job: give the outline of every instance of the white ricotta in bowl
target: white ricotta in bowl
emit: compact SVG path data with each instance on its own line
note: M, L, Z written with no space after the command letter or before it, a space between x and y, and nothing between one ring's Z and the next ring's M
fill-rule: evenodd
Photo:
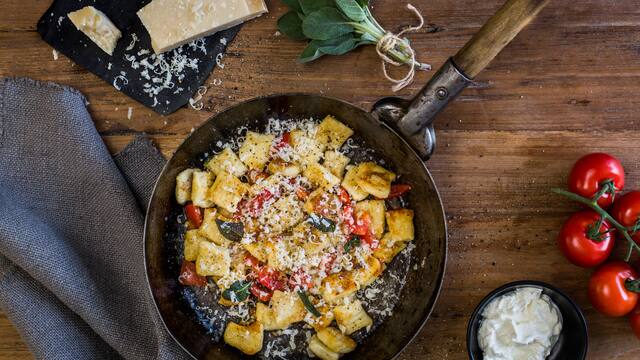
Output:
M478 343L483 352L484 360L544 360L550 353L557 340L562 329L562 317L557 307L549 297L542 293L542 289L533 287L523 287L492 300L485 308L482 313L482 319L478 333Z

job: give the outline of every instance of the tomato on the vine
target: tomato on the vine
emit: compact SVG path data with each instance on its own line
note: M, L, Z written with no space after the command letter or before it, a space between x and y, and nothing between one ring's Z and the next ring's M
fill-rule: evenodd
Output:
M638 224L640 219L640 191L631 191L616 200L611 210L611 215L622 225L629 228L632 228ZM635 242L640 244L640 231L631 232L632 237Z
M611 231L610 233L611 226L607 221L603 221L598 229L595 229L600 219L600 215L594 211L590 210L585 210L574 214L566 221L561 229L557 239L558 245L564 255L569 261L578 266L587 267L597 266L606 260L610 254L613 248L615 237Z
M570 191L587 198L591 198L602 192L597 204L604 208L608 208L613 202L614 195L624 187L625 176L623 167L618 159L608 154L602 153L593 153L584 156L577 161L570 172L568 180L568 186Z
M630 324L634 333L639 340L640 338L640 304L638 304L634 310L629 314L629 318Z
M627 262L620 261L606 263L597 269L591 276L588 287L588 293L590 301L594 308L601 313L608 316L617 317L626 315L632 311L636 306L638 302L637 283L633 281L638 278L638 274Z

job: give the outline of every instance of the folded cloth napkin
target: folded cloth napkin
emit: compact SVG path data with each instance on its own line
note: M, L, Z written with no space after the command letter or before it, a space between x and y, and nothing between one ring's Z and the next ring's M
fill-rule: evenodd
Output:
M99 136L87 111L85 97L75 90L55 84L13 78L0 80L0 306L15 325L38 359L180 359L189 357L166 331L154 307L146 280L143 258L143 211L146 207L153 184L165 161L148 140L139 138L113 159Z

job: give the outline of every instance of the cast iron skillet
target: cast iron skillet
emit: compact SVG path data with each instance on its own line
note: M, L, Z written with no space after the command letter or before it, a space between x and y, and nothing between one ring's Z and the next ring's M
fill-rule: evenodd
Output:
M179 273L179 247L176 241L175 215L180 209L174 198L175 176L186 167L201 165L204 157L212 151L218 141L225 142L236 135L236 129L242 126L262 131L267 118L322 118L329 114L335 116L355 131L357 137L376 152L405 182L414 185L408 200L415 213L416 247L412 254L413 262L425 260L424 265L419 271L409 271L393 314L352 353L345 355L344 359L390 359L399 354L418 333L426 321L437 299L444 274L447 250L446 222L440 197L433 180L424 162L431 154L435 143L435 136L431 124L434 116L472 80L550 0L509 0L461 50L441 68L420 93L412 101L389 97L378 102L371 113L341 100L314 95L276 95L257 98L234 106L212 117L188 137L165 166L156 184L147 212L145 228L145 261L148 280L154 301L168 331L185 350L197 359L241 359L240 352L220 342L214 342L185 298L177 281Z

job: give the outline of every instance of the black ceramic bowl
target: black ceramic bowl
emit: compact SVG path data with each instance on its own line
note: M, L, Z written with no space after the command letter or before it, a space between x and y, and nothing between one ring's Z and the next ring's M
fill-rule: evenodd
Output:
M483 360L483 355L478 343L477 334L482 319L481 315L484 309L493 299L513 291L522 287L530 287L541 288L544 294L548 295L553 301L559 309L562 316L563 327L558 340L546 360L582 360L586 358L588 343L587 325L583 313L577 304L565 294L561 291L543 282L523 280L510 283L498 288L490 293L481 301L472 314L468 324L467 333L467 347L470 360Z

